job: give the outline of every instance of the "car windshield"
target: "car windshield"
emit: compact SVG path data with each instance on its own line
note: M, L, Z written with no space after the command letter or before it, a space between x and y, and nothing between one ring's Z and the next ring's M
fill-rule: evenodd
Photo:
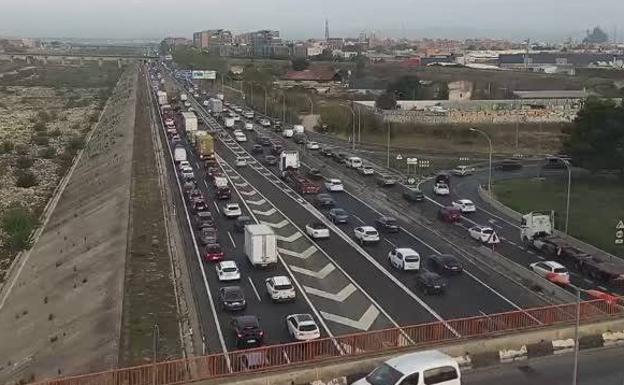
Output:
M241 291L237 289L234 289L230 290L225 290L224 293L224 299L227 300L233 301L242 300L243 296Z
M393 385L397 383L401 378L403 374L385 363L372 372L366 377L367 382L373 385Z
M377 235L377 232L373 230L366 230L365 233L367 235Z
M494 231L491 229L482 229L482 233L487 234L492 234Z
M214 253L218 253L222 250L220 245L216 245L216 244L214 245L210 245L206 248L207 252Z
M420 257L416 255L408 255L404 258L406 262L418 262L420 259Z
M342 209L337 209L333 211L333 214L336 215L346 215L346 211L345 211Z
M238 271L236 267L226 267L222 269L223 272L230 273L234 273Z
M293 288L291 284L279 284L281 285L276 285L274 286L275 290L281 290L279 291L285 290L291 290Z
M564 268L556 268L555 267L554 272L559 274L566 273L567 273L567 270Z
M305 332L314 331L318 330L317 329L316 325L312 324L303 324L299 326L299 330Z

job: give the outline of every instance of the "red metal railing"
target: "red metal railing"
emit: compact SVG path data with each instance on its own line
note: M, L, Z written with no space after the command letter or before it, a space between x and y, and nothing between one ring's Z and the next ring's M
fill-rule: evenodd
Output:
M299 364L382 352L409 346L420 347L455 341L459 341L551 326L573 324L576 320L577 304L573 303L488 315L389 329L322 339L312 341L270 346L221 354L194 357L77 376L41 381L40 385L170 385L228 376L254 371L259 371ZM588 301L580 303L580 316L583 323L623 316L622 298L615 301L611 298Z

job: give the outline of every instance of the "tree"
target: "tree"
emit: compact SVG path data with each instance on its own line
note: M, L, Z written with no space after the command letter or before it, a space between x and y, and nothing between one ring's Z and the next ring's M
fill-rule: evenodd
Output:
M565 152L571 156L576 164L594 171L599 170L619 170L624 177L624 104L617 106L612 101L595 98L587 99L570 129L566 130L568 136L563 143Z
M375 104L376 108L382 109L385 110L389 110L396 109L397 107L397 103L393 94L386 92L385 92L377 97Z
M587 35L583 40L584 43L595 44L600 44L608 42L608 36L600 27L596 26L591 33L587 30Z
M392 82L388 84L387 91L394 94L397 99L402 100L418 100L420 95L422 86L417 76L413 75L405 75L400 77Z
M26 249L30 244L29 240L31 232L37 224L37 219L30 210L20 205L16 205L9 208L2 216L0 221L0 225L5 234L7 235L9 248L15 251Z
M310 64L308 60L304 58L296 58L292 60L292 66L293 70L298 71L302 71L308 68L309 68Z
M368 62L368 58L360 54L358 54L353 60L355 61L356 65L354 76L357 78L363 77L364 73L364 71Z

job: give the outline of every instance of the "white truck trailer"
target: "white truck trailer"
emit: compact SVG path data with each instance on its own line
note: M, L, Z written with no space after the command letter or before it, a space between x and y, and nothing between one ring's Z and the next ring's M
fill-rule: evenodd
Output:
M258 266L265 267L271 264L277 263L277 249L276 236L272 229L269 226L260 224L245 225L245 239L244 250L250 262L254 266Z

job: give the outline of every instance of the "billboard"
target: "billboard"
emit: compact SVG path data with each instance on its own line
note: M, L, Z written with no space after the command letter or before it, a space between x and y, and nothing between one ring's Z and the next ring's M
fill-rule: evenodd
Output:
M208 70L193 70L192 73L192 79L202 79L215 80L216 78L216 71Z

